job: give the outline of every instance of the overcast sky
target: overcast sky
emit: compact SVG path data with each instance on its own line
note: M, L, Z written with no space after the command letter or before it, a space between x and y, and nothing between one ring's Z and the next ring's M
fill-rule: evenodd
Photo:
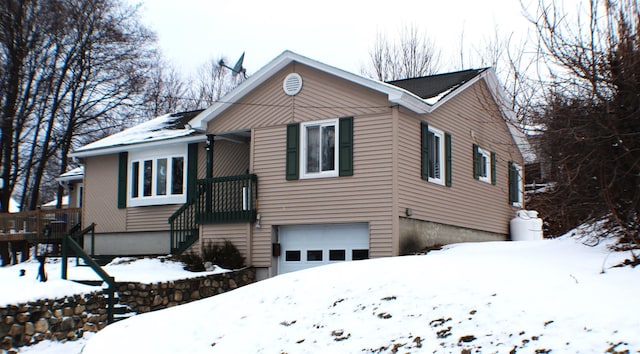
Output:
M394 37L403 26L414 25L430 35L442 52L441 71L460 69L460 41L463 34L465 50L468 55L495 35L496 27L500 35L507 36L514 31L520 37L531 27L524 18L520 0L492 0L488 1L468 0L397 0L393 1L369 0L365 1L329 0L310 2L295 0L248 1L228 0L128 0L140 4L144 22L157 33L160 47L165 57L185 74L192 73L196 67L211 58L225 57L231 66L242 53L246 52L244 65L249 74L254 73L283 51L288 50L355 73L368 63L368 54L379 31ZM465 67L482 65L476 62L465 63ZM527 4L533 0L522 0Z

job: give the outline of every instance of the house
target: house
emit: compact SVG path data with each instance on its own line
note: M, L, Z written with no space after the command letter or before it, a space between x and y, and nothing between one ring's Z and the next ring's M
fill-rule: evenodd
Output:
M508 122L511 113L504 103L493 69L485 68L384 83L353 74L286 50L216 104L205 110L162 116L76 150L72 155L82 159L85 165L83 223L97 223L96 252L125 254L198 252L207 242L229 240L234 243L262 278L331 262L407 254L453 242L509 239L509 221L517 210L523 208L523 155L518 146L525 143Z

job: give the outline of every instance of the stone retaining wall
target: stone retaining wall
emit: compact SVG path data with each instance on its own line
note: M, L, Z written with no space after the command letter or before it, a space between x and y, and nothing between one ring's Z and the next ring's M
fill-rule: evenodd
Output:
M116 290L120 296L119 303L123 305L128 305L132 312L143 313L166 308L205 298L231 290L255 282L255 269L247 268L238 271L167 282L151 284L124 282L118 282Z
M74 340L82 337L84 332L96 332L107 326L107 296L100 291L90 294L69 296L64 298L40 300L22 304L0 307L0 351L26 345L34 344L43 340ZM151 284L128 282L116 282L116 289L119 296L116 306L128 306L132 312L141 313L158 310L213 296L255 282L255 269L248 268L242 270L187 279Z
M13 347L33 344L43 340L74 340L82 337L84 331L97 331L105 327L107 323L106 299L102 292L70 296L64 298L40 300L22 304L0 307L0 349L8 350Z

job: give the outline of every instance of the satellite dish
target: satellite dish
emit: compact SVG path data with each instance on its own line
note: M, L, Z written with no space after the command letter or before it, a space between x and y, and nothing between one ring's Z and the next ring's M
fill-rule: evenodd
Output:
M242 54L234 66L232 67L227 66L222 59L219 61L219 65L223 67L227 68L232 71L232 76L234 77L239 74L242 74L245 79L247 78L246 74L246 70L243 66L243 62L245 53L243 52Z

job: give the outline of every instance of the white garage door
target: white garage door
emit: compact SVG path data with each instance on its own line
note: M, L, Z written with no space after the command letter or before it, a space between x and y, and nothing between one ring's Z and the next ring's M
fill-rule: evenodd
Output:
M282 274L321 265L338 262L365 259L369 257L369 232L367 223L355 223L351 224L292 225L279 227L279 240L281 251L278 263L278 274Z

